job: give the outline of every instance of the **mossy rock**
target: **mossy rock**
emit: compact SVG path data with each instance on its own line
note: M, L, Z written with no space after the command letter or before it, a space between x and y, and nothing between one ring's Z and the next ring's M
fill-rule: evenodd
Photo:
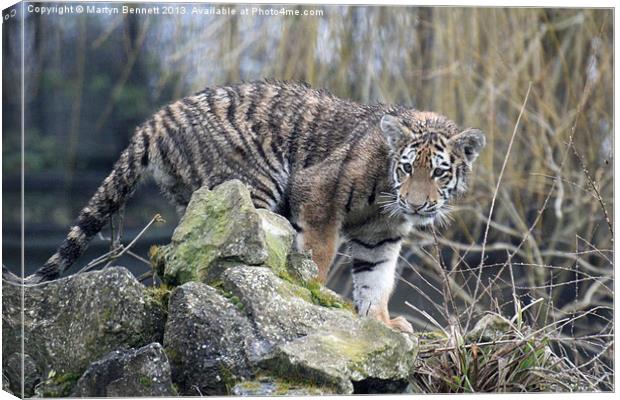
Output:
M120 267L110 267L103 270L83 273L43 284L24 288L22 301L22 288L7 284L3 284L3 351L7 360L14 354L21 352L20 342L22 326L25 352L29 367L26 373L29 382L35 382L30 376L32 371L36 371L42 381L46 381L51 370L56 377L80 375L91 363L111 351L141 346L156 341L161 341L163 336L164 318L163 311L147 295L144 287L127 269ZM68 389L67 380L60 385L51 382L48 388L49 394L56 393L61 396ZM34 388L30 385L25 388L25 396L32 396ZM21 376L19 371L6 371L8 376ZM22 303L25 317L23 322L21 313ZM13 368L5 362L4 367ZM11 384L20 384L11 380Z
M301 283L309 283L318 280L318 267L312 259L309 253L291 252L288 257L287 270L287 274L291 279Z
M347 327L326 326L316 332L278 346L272 357L263 362L264 368L282 377L297 380L301 379L319 386L333 387L336 393L349 394L354 392L354 383L370 381L380 393L380 382L387 387L406 382L414 363L418 350L418 344L414 337L392 330L375 320L365 318L354 321Z
M223 183L211 190L205 187L194 192L185 213L173 234L170 244L159 248L152 252L153 265L160 270L164 265L163 278L166 282L177 285L190 281L211 282L217 280L222 271L232 265L265 265L279 272L286 270L287 260L292 247L295 234L294 230L286 219L272 212L254 208L248 189L238 179Z
M231 394L237 396L319 396L333 393L332 389L324 388L305 382L296 382L284 379L267 376L259 376L252 380L244 381L237 383L231 390Z
M256 266L232 266L224 271L219 280L210 285L196 282L189 282L174 289L170 297L164 345L172 367L173 378L182 395L268 394L272 395L352 393L355 388L363 391L371 387L378 392L387 392L403 385L411 369L417 353L416 338L396 331L373 319L360 317L345 306L345 301L336 294L316 283L299 284L289 277L282 279L271 268ZM263 382L254 376L258 373L274 379Z
M72 393L72 397L144 397L173 396L178 395L172 384L170 365L161 344L157 343L153 343L135 350L114 351L92 364L78 380Z
M251 267L245 266L231 268L225 271L222 277L223 289L236 297L243 306L244 312L252 317L259 335L264 339L273 344L277 344L287 340L292 340L316 331L319 327L329 323L338 326L347 326L360 318L345 306L346 301L331 291L331 295L323 294L317 289L315 293L303 286L290 282L279 277L271 269L264 267ZM326 307L316 304L316 295L322 296L334 304L340 301L341 307Z
M485 314L466 335L465 340L469 342L490 341L497 340L510 333L513 329L511 326L509 321L503 317L496 314Z
M72 389L80 377L80 375L75 373L68 373L60 375L53 370L48 374L48 378L36 386L34 391L36 397L66 397L70 394Z
M171 295L169 305L169 316L164 337L164 347L172 368L172 376L182 395L226 395L238 380L250 377L253 373L250 363L254 351L262 346L256 337L251 323L239 305L240 301L231 294L199 282L189 282L174 289Z
M163 313L167 315L168 306L170 294L172 290L166 283L162 283L157 286L150 286L146 287L145 292L149 301L155 306L159 308Z

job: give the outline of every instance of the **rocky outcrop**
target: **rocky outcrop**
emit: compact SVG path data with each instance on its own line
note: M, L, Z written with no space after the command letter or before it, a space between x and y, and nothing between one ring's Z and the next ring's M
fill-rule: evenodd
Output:
M286 219L267 211L254 209L247 188L237 181L230 181L212 190L200 189L194 195L169 244L151 252L154 268L164 283L157 289L147 289L122 267L72 276L52 283L25 288L25 363L28 367L26 395L59 396L94 396L227 395L293 395L380 392L401 392L406 384L419 348L414 336L395 331L374 320L357 316L349 301L317 283L317 268L308 255L293 251L294 231ZM11 389L18 390L20 378L17 366L21 365L20 338L20 288L5 285L3 344L6 356L3 361Z
M3 284L3 364L13 391L20 393L20 362L14 361L24 357L26 382L24 390L26 396L32 395L36 384L51 374L63 381L75 381L90 364L111 351L142 346L152 342L161 342L163 330L163 312L149 297L144 286L125 268L111 267L101 271L90 272L23 289L24 320L21 319L22 287L7 284ZM24 345L22 354L21 341L22 323Z
M171 296L164 343L172 365L174 381L178 383L181 393L189 395L209 395L230 393L233 386L237 391L250 390L247 386L237 384L260 374L270 378L269 382L296 382L297 387L319 389L325 393L354 393L354 383L366 381L405 382L417 352L416 338L392 330L375 320L359 317L345 306L345 301L332 293L313 294L311 290L278 277L269 268L243 266L229 268L222 275L221 288L216 289L205 284L190 282L175 289ZM331 306L321 305L316 296L325 296ZM267 393L271 383L256 386ZM274 392L283 386L274 385Z

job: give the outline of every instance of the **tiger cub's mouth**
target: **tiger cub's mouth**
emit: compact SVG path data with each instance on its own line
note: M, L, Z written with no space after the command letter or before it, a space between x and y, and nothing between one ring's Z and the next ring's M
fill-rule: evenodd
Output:
M414 211L404 208L401 209L408 222L415 226L423 226L433 224L441 226L445 226L451 220L450 213L452 210L451 206L445 205L432 210L420 210Z
M415 211L411 214L416 215L423 217L430 218L434 218L438 213L438 211L434 210L436 211Z
M419 214L420 213L415 213L405 212L404 215L407 221L413 225L414 226L423 226L432 224L435 220L436 213L431 216Z

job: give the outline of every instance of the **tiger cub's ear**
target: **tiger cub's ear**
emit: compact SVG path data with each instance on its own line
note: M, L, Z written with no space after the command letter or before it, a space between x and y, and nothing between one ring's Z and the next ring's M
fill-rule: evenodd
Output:
M398 143L402 140L406 138L411 137L411 133L408 130L402 123L401 119L391 115L387 114L382 117L380 123L380 127L383 134L387 140L389 147L396 148Z
M473 163L486 143L485 135L480 129L470 128L450 138L449 142L457 154L462 157L469 163Z

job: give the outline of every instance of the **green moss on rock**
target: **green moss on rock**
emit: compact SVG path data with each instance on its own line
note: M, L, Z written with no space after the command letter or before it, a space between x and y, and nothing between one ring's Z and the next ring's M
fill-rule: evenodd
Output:
M210 282L216 281L224 270L236 265L265 265L279 272L286 269L288 255L291 249L295 232L286 219L266 210L254 209L248 189L238 179L224 183L209 191L206 187L195 191L183 217L175 230L170 244L157 249L152 257L154 265L159 266L163 263L165 267L163 278L168 283L179 285L189 281Z
M167 313L168 305L171 289L166 283L162 283L157 286L150 286L146 288L145 292L149 300L156 306L160 308L162 312Z
M139 383L143 386L147 387L151 387L153 383L149 377L145 376L141 376L139 379Z
M149 249L149 258L151 265L152 270L154 271L156 275L160 277L164 275L165 267L165 246L159 245L152 245Z
M35 395L38 397L67 397L80 377L80 374L73 372L62 374L57 374L53 369L48 375L47 379L35 387Z
M318 266L313 261L309 252L291 252L288 257L287 268L286 273L297 282L304 283L318 279Z
M110 267L103 270L83 273L43 284L25 288L3 285L3 340L10 344L23 337L26 359L32 361L32 368L43 374L53 369L60 376L73 376L83 373L90 364L111 351L142 346L149 343L162 340L164 325L163 311L154 305L147 295L144 287L126 268ZM51 385L46 390L62 395L64 383ZM22 303L28 319L22 320L20 307ZM32 396L34 388L29 385L25 396ZM10 349L3 347L7 354L11 355ZM41 381L47 379L46 375L40 377Z
M332 308L345 309L353 312L354 308L353 304L337 294L322 285L318 280L314 279L306 282L296 279L287 271L281 271L277 276L286 283L278 286L279 292L283 295L289 297L298 297L312 303L323 307Z
M252 380L239 382L231 390L231 395L242 396L317 396L334 393L333 388L320 387L304 381L295 381L288 379L283 379L266 375L260 375Z
M265 234L265 244L267 252L267 258L264 264L272 269L277 273L287 270L288 257L292 247L295 234L295 232L287 219L279 215L264 209L258 209L257 212L260 216L262 229Z
M415 360L418 349L417 343L414 338L394 331L374 320L364 318L353 321L349 327L326 327L304 337L280 345L275 352L273 357L264 362L264 368L286 378L308 380L314 384L332 386L339 393L353 393L353 383L368 379L388 381L401 381L407 379Z
M314 280L302 285L309 290L311 297L313 303L324 307L345 309L353 312L354 308L353 304L325 287L315 280Z

